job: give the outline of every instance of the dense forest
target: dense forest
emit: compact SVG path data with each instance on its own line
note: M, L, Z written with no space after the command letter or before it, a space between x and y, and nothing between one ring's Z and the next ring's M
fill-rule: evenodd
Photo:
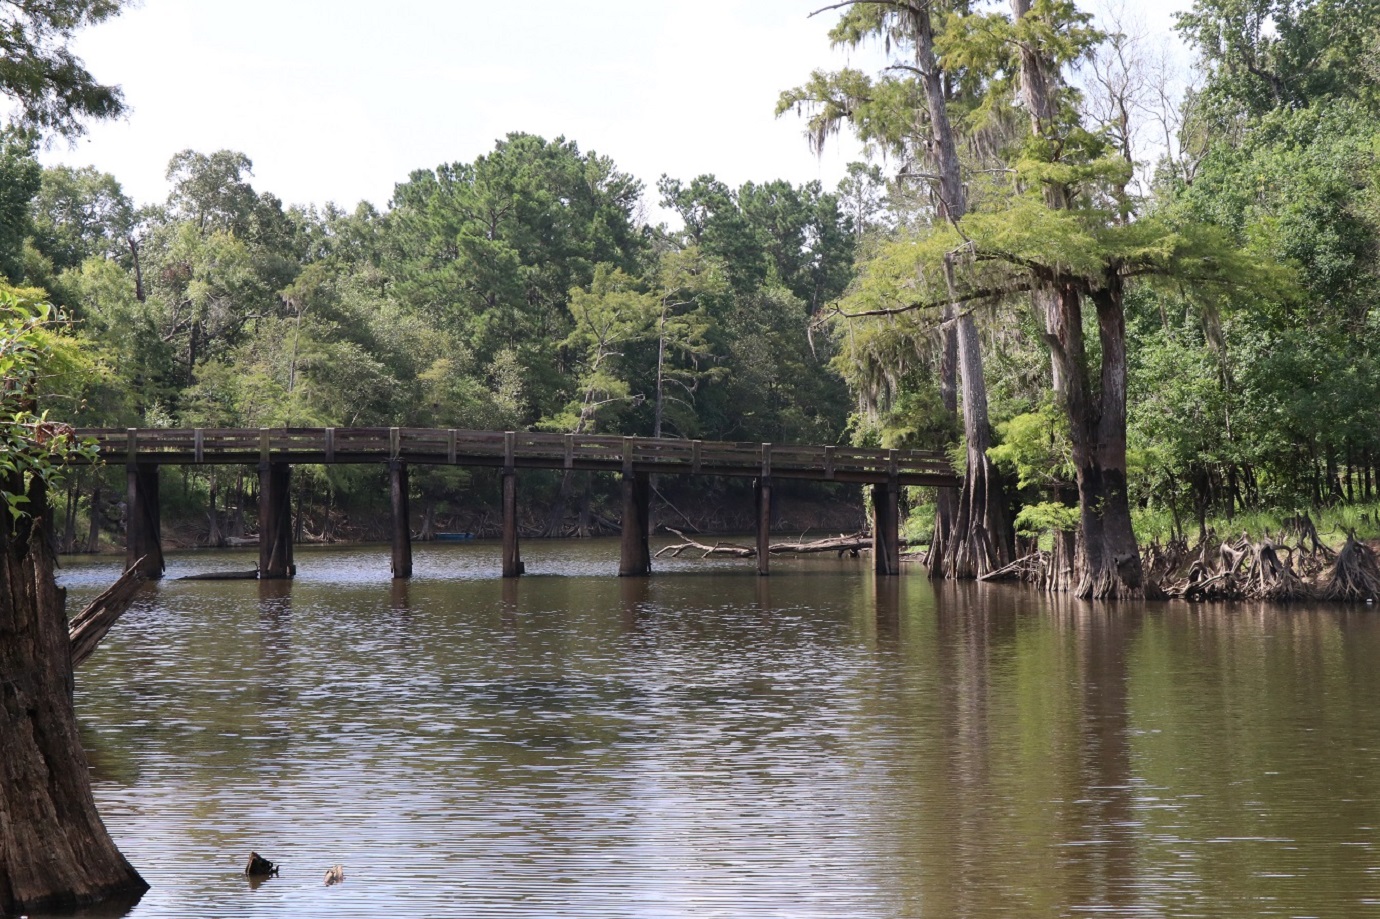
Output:
M1367 504L1380 488L1380 275L1380 0L1198 0L1176 27L1200 62L1192 74L1167 65L1160 38L1094 19L1066 0L1011 0L1010 5L888 0L837 5L834 42L883 50L881 69L781 75L780 118L799 119L807 143L826 146L840 130L855 133L870 153L836 189L766 180L732 188L711 175L644 183L569 139L510 134L477 160L417 170L397 184L387 209L291 206L254 185L251 159L238 151L181 151L167 166L167 200L139 205L95 168L40 167L33 126L11 125L0 144L0 269L14 287L62 307L78 344L40 399L49 416L81 426L422 426L543 430L771 442L859 443L949 450L966 484L956 493L912 492L908 530L937 576L974 577L1008 565L1037 540L1052 550L1054 586L1089 596L1138 595L1144 587L1139 551L1148 541L1190 538L1235 517ZM384 495L381 471L307 468L297 478L298 533L309 539L362 534ZM252 531L252 481L225 470L193 471L166 490L199 543ZM536 533L592 532L616 513L612 484L550 475L527 488ZM495 482L481 472L431 470L412 479L424 531L493 505ZM68 477L65 547L93 546L119 523L119 469ZM703 510L731 503L705 492L666 496L705 526L732 524ZM652 200L675 219L653 226L643 216Z

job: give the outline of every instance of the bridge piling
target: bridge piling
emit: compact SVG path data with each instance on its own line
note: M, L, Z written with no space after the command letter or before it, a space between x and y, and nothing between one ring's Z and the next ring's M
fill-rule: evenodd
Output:
M126 545L126 568L142 560L139 567L142 573L150 579L161 579L165 570L165 562L161 545L161 515L159 495L159 474L157 465L130 462L127 466Z
M502 475L503 527L502 538L502 578L516 578L525 572L525 566L521 559L518 534L517 511L517 493L516 472L506 468Z
M624 471L622 483L622 509L619 577L643 577L651 574L651 556L649 546L650 502L650 476L646 473L634 473L629 466Z
M755 499L757 518L756 541L756 555L758 576L769 576L770 543L771 529L770 524L772 511L771 502L772 483L769 476L763 476L755 480Z
M296 576L293 556L290 502L290 463L263 461L258 466L260 482L259 505L259 579L264 580L287 579Z
M894 481L872 485L874 570L877 575L891 576L900 574L899 511L899 485Z
M757 514L756 555L758 575L764 577L769 575L770 548L772 472L772 444L762 443L760 450L761 473L755 482L755 502Z
M409 496L409 474L407 464L394 458L390 463L390 479L392 522L392 574L395 579L410 578L413 572L413 563L411 542Z

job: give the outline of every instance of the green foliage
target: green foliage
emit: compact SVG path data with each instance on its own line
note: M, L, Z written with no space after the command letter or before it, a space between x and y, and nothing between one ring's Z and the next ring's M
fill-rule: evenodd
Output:
M66 426L48 421L47 412L38 410L41 399L54 376L69 373L80 361L71 343L55 334L63 319L44 298L42 291L16 288L0 283L0 497L10 515L9 525L26 513L31 479L36 477L53 484L64 466L79 456L91 461L95 456L94 446L76 441Z
M1204 56L1210 72L1205 113L1220 122L1240 116L1257 117L1272 111L1308 107L1319 101L1356 98L1371 109L1380 99L1374 62L1380 43L1380 6L1373 0L1197 0L1189 12L1178 14L1177 27L1184 37Z
M457 163L417 172L396 188L386 231L390 270L397 280L399 298L427 320L459 337L482 364L490 362L503 350L514 351L523 370L523 390L533 402L527 413L532 420L558 411L568 395L557 348L574 326L568 303L570 290L588 286L601 262L634 272L646 242L631 219L642 189L635 179L617 170L609 158L579 152L577 145L562 138L550 142L532 135L512 134L472 164Z
M41 186L41 168L34 158L35 141L32 135L3 128L0 132L0 276L16 283L24 279L24 241L30 230L29 210L31 201Z
M1067 506L1058 502L1040 502L1022 507L1013 522L1016 533L1025 536L1037 536L1053 531L1067 532L1077 529L1079 522L1079 511L1077 507Z
M75 268L93 256L122 257L127 253L129 236L133 230L134 208L113 176L88 167L58 166L42 170L40 186L31 204L33 237L36 248L48 258L56 271Z
M1033 411L1018 415L998 425L1000 443L988 450L988 456L1001 468L1017 477L1019 487L1047 489L1072 480L1074 476L1067 417L1047 398Z
M75 138L84 132L83 118L114 118L124 111L123 96L117 87L99 84L68 47L78 29L104 21L120 13L125 0L5 0L0 6L0 93L18 104L18 123L24 127Z

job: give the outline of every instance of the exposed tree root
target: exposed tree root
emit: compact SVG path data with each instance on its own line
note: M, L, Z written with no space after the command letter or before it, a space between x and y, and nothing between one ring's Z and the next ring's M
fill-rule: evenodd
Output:
M1322 590L1322 595L1325 599L1355 602L1373 600L1380 595L1380 565L1374 550L1355 539L1354 534L1349 534L1347 541L1338 555L1330 576Z
M1233 540L1220 541L1210 528L1191 550L1183 540L1175 540L1163 546L1153 542L1142 554L1148 582L1157 585L1165 597L1193 600L1262 600L1285 602L1311 599L1363 600L1380 595L1380 568L1372 550L1351 538L1340 555L1321 542L1312 521L1304 514L1287 521L1286 528L1273 539L1268 535L1256 542L1245 532Z
M1185 540L1175 539L1163 544L1155 541L1143 549L1141 559L1145 580L1145 598L1174 598L1195 601L1238 600L1296 601L1313 599L1363 602L1380 598L1380 554L1351 535L1340 553L1322 543L1311 520L1304 514L1289 520L1283 532L1254 541L1246 532L1234 539L1221 540L1210 528L1193 548ZM1068 591L1075 567L1059 559L1060 553L1035 550L980 578L985 581L1017 581L1051 592ZM1089 586L1085 575L1079 588Z

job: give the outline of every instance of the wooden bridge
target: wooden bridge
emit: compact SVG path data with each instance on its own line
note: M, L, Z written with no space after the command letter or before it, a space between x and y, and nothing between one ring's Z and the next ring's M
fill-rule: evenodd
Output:
M722 475L754 478L757 498L757 559L759 575L768 573L772 480L782 478L859 483L873 487L875 568L880 575L899 573L899 488L905 485L956 486L959 481L944 456L929 452L825 446L732 443L662 438L404 428L134 429L76 429L78 437L95 439L100 457L110 464L123 460L128 473L127 556L130 564L142 558L145 573L156 578L164 572L158 490L161 465L256 465L259 472L259 577L288 578L294 574L289 499L291 464L386 464L390 471L392 507L392 567L394 578L411 577L412 567L408 498L408 464L487 466L503 470L503 577L516 577L523 572L517 534L517 472L520 468L620 472L623 480L622 546L619 575L638 576L650 574L649 526L651 474Z

